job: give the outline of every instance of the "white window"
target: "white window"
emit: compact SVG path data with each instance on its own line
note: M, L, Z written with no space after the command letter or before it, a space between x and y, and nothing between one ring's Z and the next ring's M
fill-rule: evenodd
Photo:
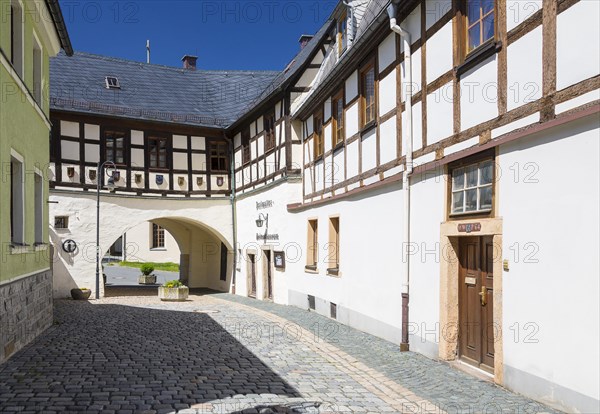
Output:
M481 162L458 168L452 170L452 201L451 214L460 214L482 212L487 212L492 211L494 171L494 160L486 160Z
M24 168L22 159L18 159L16 156L12 156L10 165L11 181L10 195L11 199L11 212L10 216L11 220L11 243L14 245L25 245L24 234Z
M111 89L120 89L120 85L117 77L109 76L108 76L105 78L106 88Z
M151 249L160 249L165 247L165 229L160 226L156 224L152 223L151 222L152 232Z
M24 33L23 9L19 0L11 0L10 12L11 28L11 52L10 56L13 67L19 76L24 79L23 69L24 69L23 41Z
M43 69L42 54L42 50L41 46L34 35L33 44L33 94L36 101L40 106L42 105L43 91L43 77L42 73Z
M41 174L35 173L35 201L35 244L44 244L44 210L43 183L43 179Z

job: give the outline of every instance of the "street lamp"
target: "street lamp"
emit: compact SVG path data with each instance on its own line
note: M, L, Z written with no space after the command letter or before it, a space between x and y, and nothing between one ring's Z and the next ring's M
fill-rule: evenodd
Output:
M97 210L96 243L96 281L95 298L99 300L100 280L100 228L100 191L102 184L106 165L111 166L113 170L113 174L110 175L107 181L106 187L111 190L115 188L114 177L113 177L116 166L112 161L106 161L103 163L98 165L97 178Z
M265 222L266 222L268 228L268 214L266 215L260 213L258 218L256 221L256 226L260 228L262 228Z

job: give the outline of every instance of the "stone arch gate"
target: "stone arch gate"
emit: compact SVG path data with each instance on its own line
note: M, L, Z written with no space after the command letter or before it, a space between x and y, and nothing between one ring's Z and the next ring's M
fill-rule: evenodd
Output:
M121 235L141 223L150 221L160 225L170 232L178 243L181 253L181 265L180 276L192 288L208 288L220 291L231 291L233 267L233 232L231 202L229 198L194 199L130 196L102 193L100 201L100 256L102 257ZM95 290L96 276L96 193L52 190L50 194L50 238L54 250L53 259L54 297L69 297L71 288L84 287ZM223 244L228 250L226 280L221 280L221 250ZM67 229L54 228L55 217L66 217ZM73 240L77 247L71 254L63 249L63 243L67 240ZM100 277L100 295L104 296L104 284Z

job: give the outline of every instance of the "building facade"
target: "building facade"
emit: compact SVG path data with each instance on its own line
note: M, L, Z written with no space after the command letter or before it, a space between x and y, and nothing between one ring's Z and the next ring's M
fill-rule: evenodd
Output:
M587 412L599 411L598 289L598 232L584 230L599 227L600 35L596 24L582 24L600 13L598 2L567 0L531 1L359 0L339 3L316 35L301 37L301 51L282 73L255 75L272 77L220 125L186 133L188 145L181 148L189 160L195 153L189 140L195 136L219 138L227 143L229 160L227 200L217 217L228 217L227 255L212 246L210 256L232 270L221 284L207 284L216 277L217 267L195 285L309 309L433 358L448 362L525 395L566 411ZM99 159L87 162L87 146L102 147L109 136L88 132L123 118L124 109L105 107L101 118L87 119L88 106L99 112L100 104L55 101L53 111L62 122L79 122L54 136L55 148L61 147L62 155L55 157L54 195L73 211L84 196L89 171ZM212 192L196 193L193 187L153 189L154 175L146 159L138 173L145 179L138 189L133 186L136 167L125 163L122 174L127 183L105 198L114 204L115 217L123 206L140 210L140 218L164 220L165 225L184 222L183 214L204 214L197 224L206 229L212 219L203 203L220 201ZM178 195L195 208L183 211L172 203L158 213L146 214L141 204L157 203ZM169 169L169 183L186 170L190 181L211 170ZM178 69L162 87L178 91L179 73L190 74ZM565 173L566 160L583 172L583 181ZM186 134L165 121L173 143ZM148 142L125 145L130 158L136 149L148 151ZM566 338L578 341L578 352L564 352ZM150 137L137 123L126 134ZM586 54L572 46L584 37ZM591 299L581 300L581 291L591 292ZM75 137L71 159L66 148ZM128 117L144 117L143 110ZM149 67L137 64L148 76Z
M56 55L62 47L68 55L72 53L70 42L62 20L60 9L57 1L34 1L2 0L0 6L0 82L2 86L2 98L0 102L0 160L2 164L0 194L0 243L2 247L2 259L0 263L0 363L27 344L52 323L52 279L48 237L48 186L46 170L48 157L48 138L50 131L48 88L49 80L49 57Z
M174 237L164 227L152 222L146 222L138 225L129 230L125 233L113 244L109 250L107 260L112 261L146 262L159 263L179 263L180 259L180 250Z

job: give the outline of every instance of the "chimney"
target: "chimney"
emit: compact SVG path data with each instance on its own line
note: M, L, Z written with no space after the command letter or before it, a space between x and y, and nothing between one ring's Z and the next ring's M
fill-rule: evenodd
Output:
M188 55L184 55L182 59L184 69L192 70L196 70L196 66L198 57L196 56Z
M304 48L314 36L312 35L307 35L305 34L301 36L299 40L301 50L304 49Z

